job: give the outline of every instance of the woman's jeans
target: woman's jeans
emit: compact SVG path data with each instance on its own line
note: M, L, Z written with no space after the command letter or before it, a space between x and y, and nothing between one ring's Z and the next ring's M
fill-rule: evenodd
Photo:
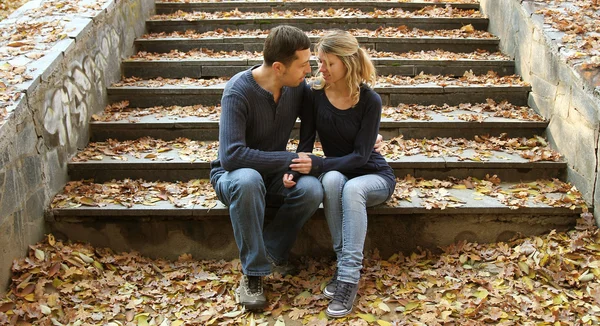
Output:
M380 176L372 174L356 177L350 180L340 172L331 171L319 176L324 190L323 208L332 237L333 247L337 257L337 269L338 275L337 280L355 284L359 282L362 266L364 245L367 229L367 215L366 208L385 202L393 193L385 179Z
M214 186L218 199L228 206L236 243L240 252L240 259L244 275L259 276L269 275L271 271L271 261L277 265L287 261L291 249L300 230L305 223L317 210L323 198L323 189L317 178L310 176L301 176L298 180L296 186L288 189L283 186L283 175L279 174L266 178L254 169L244 168L222 173L215 182ZM265 206L274 206L279 207L274 219L264 226Z

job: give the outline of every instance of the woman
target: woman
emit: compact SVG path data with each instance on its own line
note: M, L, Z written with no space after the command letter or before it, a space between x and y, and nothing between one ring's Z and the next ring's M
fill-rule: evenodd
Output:
M332 237L333 247L337 257L337 268L333 278L329 282L324 290L324 295L332 299L326 311L328 316L338 318L350 314L357 293L362 265L364 244L367 228L367 217L366 208L385 202L394 193L395 177L393 171L382 156L373 150L379 128L382 106L380 96L368 86L376 82L375 69L365 50L360 47L355 37L344 31L332 31L321 38L316 46L319 62L319 73L309 92L309 107L312 100L312 110L308 110L302 116L299 152L312 152L317 131L326 158L310 155L310 160L303 158L294 159L289 169L297 173L319 174L324 190L324 211ZM284 176L284 185L291 188L294 184L293 172Z

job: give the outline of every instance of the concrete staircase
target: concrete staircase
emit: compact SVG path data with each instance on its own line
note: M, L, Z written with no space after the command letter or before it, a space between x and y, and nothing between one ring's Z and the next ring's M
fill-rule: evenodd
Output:
M157 15L147 21L148 34L134 42L139 54L122 62L123 80L107 89L111 105L91 122L91 143L69 162L71 181L46 212L49 224L56 235L122 250L137 250L147 255L174 258L187 251L198 258L232 258L238 256L225 206L218 202L207 180L210 162L216 155L220 99L227 77L261 62L259 53L269 28L286 23L304 29L315 42L324 29L339 28L351 31L372 53L381 78L376 89L386 106L380 130L388 142L385 153L399 180L395 196L388 204L369 209L368 251L376 248L385 256L422 247L434 250L459 240L486 242L503 241L519 234L528 235L571 228L586 205L577 193L561 181L567 164L544 143L543 134L549 123L526 106L531 88L514 75L514 62L497 52L499 40L485 31L489 21L479 13L477 3L448 3L412 2L157 2ZM294 250L296 254L323 255L331 254L329 235L321 211L305 227ZM310 13L317 16L336 15L332 17L306 17Z

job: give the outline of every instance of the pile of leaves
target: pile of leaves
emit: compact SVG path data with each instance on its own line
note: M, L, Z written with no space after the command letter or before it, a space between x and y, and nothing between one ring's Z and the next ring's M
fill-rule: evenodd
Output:
M26 65L12 65L9 61L13 60L18 62L33 61L40 59L59 41L67 37L67 23L72 20L72 15L82 15L93 17L102 10L102 7L107 0L95 0L82 2L77 0L57 0L55 1L42 1L38 7L29 9L16 21L9 24L0 25L0 124L4 123L4 120L8 114L9 107L15 104L22 96L22 92L17 86L32 79L32 70L28 69ZM18 1L0 1L0 20L25 2Z
M283 277L277 274L266 277L265 290L269 304L263 313L249 313L235 303L234 291L241 277L239 260L197 260L184 253L175 261L147 258L135 252L115 252L107 248L96 248L86 244L59 241L49 234L43 242L31 246L27 256L14 261L12 266L13 276L10 291L0 302L0 323L27 325L67 325L100 324L112 326L123 325L273 325L284 326L285 320L312 326L337 325L431 325L454 324L476 325L483 324L510 325L523 324L596 324L600 322L600 237L591 213L584 213L573 231L555 232L490 244L480 244L463 241L443 248L439 255L424 250L406 254L400 253L384 258L376 251L366 254L360 286L353 313L343 319L329 320L323 312L329 301L322 294L322 289L333 273L334 262L324 258L299 257L297 264L300 270L299 275Z
M490 71L484 75L476 75L471 71L467 71L460 77L426 74L422 72L418 75L414 76L404 76L398 75L378 76L376 87L402 86L415 85L432 84L444 87L449 85L458 86L480 85L489 86L526 86L529 84L521 80L519 75L499 76L495 71ZM158 77L153 79L144 79L137 77L129 77L121 79L123 80L112 85L116 87L132 86L137 87L161 87L166 85L175 86L179 85L207 87L226 83L229 78L222 78L200 79L187 77L179 79Z
M300 10L294 10L263 12L256 12L235 10L219 12L188 12L179 10L174 13L155 15L150 18L153 20L186 20L191 21L235 18L242 19L271 18L359 18L410 18L433 17L456 18L481 18L482 16L478 10L470 9L457 9L450 6L443 7L431 6L427 6L423 8L415 11L407 11L397 8L393 8L386 10L376 10L372 12L364 12L359 9L349 8L333 9L333 8L317 10L308 8Z
M216 0L163 0L160 2L177 3L221 3L226 1ZM419 2L430 3L479 3L479 0L419 0ZM408 2L414 2L414 0L377 0L369 2L401 2L399 3ZM315 0L311 2L336 2L336 0ZM286 2L304 2L307 0L286 0ZM250 0L244 2L261 2L265 0ZM230 2L236 2L234 0Z
M168 59L173 60L188 60L198 58L225 58L248 59L262 59L262 52L238 51L214 51L210 49L201 48L203 49L194 49L186 52L175 49L172 50L168 53L149 53L144 51L140 51L136 54L129 58L132 60L164 60Z
M151 79L143 79L138 77L132 76L134 77L125 77L119 82L113 84L112 86L115 87L134 86L135 87L160 87L168 85L179 85L194 86L207 87L216 85L221 84L225 84L229 78L225 78L221 77L220 78L202 79L190 78L186 77L179 79L167 78L159 77Z
M424 155L428 157L458 157L459 161L466 160L485 162L494 157L509 160L501 153L516 154L532 162L543 161L559 161L561 157L559 153L549 148L545 139L539 136L529 138L509 138L504 134L498 137L486 136L477 136L472 140L461 138L451 138L415 139L405 140L401 135L385 142L381 152L388 160L397 160L401 157L405 156ZM100 161L107 157L116 160L127 161L129 156L139 159L147 159L153 161L170 161L175 160L175 156L186 162L211 162L217 158L219 143L215 141L211 142L197 141L182 137L169 141L147 137L143 137L138 139L121 141L110 139L104 142L91 142L71 159L72 162ZM297 147L297 140L291 140L288 145L288 151L294 151ZM316 154L323 155L319 143L315 148ZM166 152L172 152L174 155L164 156ZM465 151L473 151L474 153L465 153Z
M545 23L550 25L554 28L565 33L563 37L561 46L565 47L570 52L568 59L578 64L580 63L584 69L594 70L600 67L600 26L598 22L600 19L600 1L596 0L535 0L539 3L545 3L545 7L535 12L544 16Z
M106 122L122 120L128 120L133 123L138 121L140 117L152 115L156 118L160 118L165 116L170 117L202 117L217 121L219 118L221 110L221 106L207 106L203 105L183 106L172 106L166 107L160 106L144 108L131 108L128 101L116 102L105 107L103 114L99 115L96 114L92 115L92 120L97 121Z
M495 71L490 71L484 75L477 75L470 71L466 71L462 77L447 76L426 74L422 72L415 76L401 76L397 75L381 76L378 77L376 87L399 86L413 85L432 84L444 87L449 85L458 86L483 85L488 86L527 86L528 84L521 79L519 75L499 76Z
M26 0L3 0L0 4L0 21L1 21L6 18L13 12L25 3L28 1Z
M438 137L430 139L413 139L405 140L402 135L385 142L385 144L381 151L382 155L391 160L396 160L404 156L424 155L428 157L458 157L459 161L467 160L484 162L489 160L494 157L505 159L510 159L500 153L516 154L532 162L545 161L559 161L561 156L559 153L551 149L544 138L537 136L530 138L509 138L504 134L498 137L488 136L490 135L475 136L474 139L458 138L446 138ZM465 151L474 151L474 154L466 154Z
M126 179L102 183L95 183L89 180L69 181L61 192L55 196L51 204L51 208L74 208L83 206L101 207L114 204L130 207L137 204L148 206L154 206L158 202L169 202L175 207L182 208L197 205L207 208L213 208L216 204L216 195L208 180L195 179L184 182L153 182L142 180Z
M459 120L484 122L489 116L529 121L544 121L543 117L533 111L530 107L513 105L505 101L497 103L492 99L488 99L485 103L462 103L456 106L446 105L441 106L433 105L403 104L393 107L385 106L382 110L382 118L394 121L402 121L411 119L418 120L432 120L432 113L446 114L450 120L455 116L449 114L456 111L465 112L456 116ZM219 120L221 107L200 105L186 106L173 106L165 107L161 106L142 108L130 108L128 100L108 105L102 114L92 114L92 120L103 122L126 120L135 123L142 117L152 115L156 118L167 117L203 117L215 121Z
M139 159L143 158L154 161L170 161L175 159L172 157L164 157L162 153L174 151L181 160L188 162L211 162L217 158L218 148L218 142L208 142L192 140L182 137L169 141L147 137L143 137L135 140L118 141L113 139L109 139L105 142L91 142L82 150L77 153L71 160L73 162L84 162L92 160L103 160L105 156L110 157L115 160L128 161L126 154Z
M348 29L347 31L356 37L378 37L401 38L433 37L454 38L462 38L495 39L496 37L486 31L475 30L471 25L465 25L462 29L439 30L426 30L411 28L404 25L397 27L380 27L374 30L364 29ZM199 33L193 30L188 30L184 32L177 31L169 33L165 32L145 34L140 38L144 39L177 38L199 39L208 38L228 38L241 37L266 38L270 30L252 29L254 30L244 30L220 29ZM319 37L327 33L327 30L315 30L307 31L306 34L313 37Z
M398 178L396 188L391 200L387 202L388 206L395 207L400 206L401 201L411 202L418 197L422 198L420 205L428 209L442 209L462 206L465 202L450 195L450 189L471 189L481 199L485 196L496 198L500 203L514 209L540 203L555 207L588 209L580 193L574 186L556 179L552 180L542 180L514 185L501 184L501 180L495 176L488 177L484 180L473 178L462 179L450 178L444 180L415 178L409 175L403 178ZM114 204L130 207L136 204L154 207L158 202L169 203L179 208L197 205L207 208L213 208L217 205L215 192L207 180L194 179L187 182L154 182L126 179L102 183L95 183L91 180L70 181L60 193L55 196L51 204L52 208L74 208L82 206L102 207L107 205Z
M405 59L432 60L499 60L506 61L511 59L500 52L491 53L485 50L479 50L472 52L452 52L438 49L438 50L401 52L395 52L377 51L372 49L368 49L368 52L371 58L382 58Z
M446 115L449 119L453 119L454 115L449 114L456 111L466 112L458 115L458 119L465 121L475 121L482 122L490 116L497 117L529 121L544 121L545 119L528 106L517 106L504 101L497 103L492 99L487 99L486 103L462 103L456 106L451 106L446 104L442 106L432 105L403 104L393 107L384 107L382 110L382 118L386 118L395 121L409 120L409 119L429 121L433 119L430 113L440 113Z
M506 61L511 59L500 52L491 53L485 50L479 50L472 52L453 52L437 49L439 50L399 52L394 52L378 51L371 49L367 49L371 58L413 59L420 60L491 60ZM201 58L227 59L231 58L238 59L262 59L262 52L238 51L215 51L203 48L201 49L194 49L187 52L174 49L167 53L151 53L144 51L140 51L128 59L133 60L145 60L149 61L162 60L187 60Z
M417 198L421 198L420 205L428 209L441 209L461 207L466 203L452 194L452 190L472 190L473 199L481 200L486 196L495 198L502 204L512 209L518 209L522 207L530 207L535 204L545 204L552 207L560 207L574 210L579 208L587 213L587 206L580 192L573 186L557 179L549 180L540 180L509 185L501 183L500 179L496 175L488 176L483 180L471 177L464 179L458 179L451 177L445 180L416 178L408 174L405 178L398 178L394 194L386 204L393 207L399 206L401 201L407 201L411 202Z

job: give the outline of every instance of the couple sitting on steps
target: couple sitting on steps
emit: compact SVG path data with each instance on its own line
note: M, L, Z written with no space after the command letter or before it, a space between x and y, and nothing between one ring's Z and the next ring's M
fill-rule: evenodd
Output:
M322 37L315 48L319 63L319 73L312 85L307 84L304 77L310 73L311 41L300 29L289 26L279 26L271 30L264 44L263 63L235 75L226 85L221 102L222 110L219 132L219 158L211 163L211 182L219 199L228 206L235 238L240 254L243 276L236 292L237 301L250 310L261 310L267 303L263 288L263 277L288 265L288 256L299 231L322 202L337 259L337 270L323 292L331 301L326 310L328 316L336 318L350 314L358 290L367 225L366 207L382 203L392 196L395 184L394 173L383 157L375 150L382 108L380 96L371 89L376 81L375 69L366 52L352 35L343 31L333 31ZM296 153L285 151L290 135L298 116L301 120L300 142ZM326 157L311 155L317 132ZM264 225L265 206L279 207L273 219Z

